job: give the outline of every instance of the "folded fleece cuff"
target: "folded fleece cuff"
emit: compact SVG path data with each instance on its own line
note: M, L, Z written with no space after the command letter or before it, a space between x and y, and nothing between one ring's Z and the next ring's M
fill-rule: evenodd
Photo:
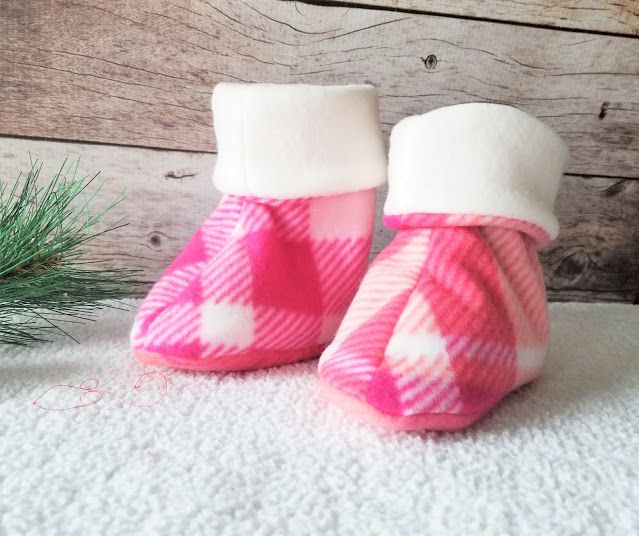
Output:
M392 131L389 158L389 192L384 209L386 215L419 213L442 214L464 214L513 218L541 226L552 239L558 234L558 222L553 213L553 206L568 154L566 146L559 136L546 125L531 115L510 106L479 103L471 103L441 108L422 115L409 117L399 122Z
M277 198L313 197L338 194L378 187L386 181L387 165L378 116L377 92L374 87L366 85L335 86L221 83L214 88L212 99L213 116L219 154L214 174L214 183L220 191L230 194Z

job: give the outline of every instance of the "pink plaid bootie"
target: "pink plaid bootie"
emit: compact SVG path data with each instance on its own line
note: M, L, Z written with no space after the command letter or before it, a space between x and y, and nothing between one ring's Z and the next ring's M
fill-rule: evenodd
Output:
M490 104L468 104L448 107L402 120L392 131L389 164L389 194L385 207L385 223L399 232L370 267L334 339L320 358L319 371L323 388L329 398L368 421L390 429L452 430L467 427L485 414L509 392L538 376L547 350L548 318L545 290L537 250L556 236L559 227L552 208L568 153L563 142L549 127L527 114L512 107Z
M219 153L214 175L215 186L226 194L213 214L209 217L150 292L138 312L131 335L134 356L144 363L199 370L241 370L288 363L319 355L333 337L360 282L366 267L374 222L375 188L386 181L386 160L378 119L376 90L369 86L322 86L251 84L218 84L213 93L213 108Z

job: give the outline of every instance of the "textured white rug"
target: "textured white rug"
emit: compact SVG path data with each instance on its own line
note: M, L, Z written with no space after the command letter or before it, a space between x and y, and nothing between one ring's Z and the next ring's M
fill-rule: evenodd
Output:
M161 375L143 376L139 389L131 389L145 369L128 358L127 335L133 313L109 312L99 322L73 331L82 344L62 341L29 351L0 349L0 534L384 534L541 534L574 535L639 533L639 306L556 304L552 306L552 347L544 377L512 395L474 429L458 433L386 433L356 423L338 409L327 405L317 390L316 361L240 375L167 372L168 386L164 399ZM158 402L147 410L126 404L111 394L86 393L83 407L59 412L41 409L77 405L77 392L56 388L34 403L47 389L57 384L77 385L90 378L99 379L98 391L108 390L138 404Z

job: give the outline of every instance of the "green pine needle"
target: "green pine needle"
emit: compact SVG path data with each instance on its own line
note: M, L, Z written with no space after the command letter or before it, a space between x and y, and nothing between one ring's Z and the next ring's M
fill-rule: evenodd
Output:
M101 269L84 259L86 244L98 236L124 226L120 221L99 231L95 228L106 213L122 201L124 195L119 195L101 212L93 214L89 207L102 187L90 195L85 191L97 176L76 178L78 163L67 166L66 160L46 186L38 185L41 165L35 162L22 181L22 174L10 189L5 183L0 183L0 344L28 345L49 340L52 333L67 334L61 324L91 320L96 309L103 307L119 307L118 302L104 302L138 294L139 286L132 278L139 271L120 269Z

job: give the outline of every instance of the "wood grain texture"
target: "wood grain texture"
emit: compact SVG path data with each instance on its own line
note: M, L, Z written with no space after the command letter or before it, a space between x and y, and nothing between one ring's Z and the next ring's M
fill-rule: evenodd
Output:
M460 102L481 101L514 104L544 119L564 137L571 149L570 173L639 178L639 39L609 36L381 10L318 6L282 1L162 0L46 0L34 2L4 0L0 20L0 134L215 152L209 101L211 87L219 81L301 82L324 84L367 82L380 86L381 118L386 132L403 117Z
M20 170L29 168L29 154L44 161L43 178L54 173L63 158L81 158L81 169L91 174L99 170L106 183L98 207L110 201L115 194L126 187L127 199L111 213L112 222L124 217L128 226L106 235L91 245L91 258L106 260L117 266L138 267L144 270L143 280L152 283L179 252L192 234L212 210L222 196L213 189L210 179L216 155L82 144L0 138L0 180L13 181ZM639 181L565 176L557 204L562 229L558 239L541 254L550 299L589 301L637 301L639 293ZM386 193L379 191L373 255L379 252L394 235L391 231L383 227L380 215Z
M20 172L29 171L31 158L42 161L41 180L46 181L56 173L65 159L71 162L80 159L78 176L93 175L100 170L100 177L86 190L89 195L102 183L102 188L93 205L96 212L104 208L121 192L125 193L126 199L104 217L105 226L121 220L128 225L104 235L87 245L91 259L101 260L118 267L142 268L143 280L151 282L161 274L200 224L214 208L221 196L213 187L211 177L215 156L210 154L128 148L97 145L0 138L0 181L14 181Z
M461 1L439 0L350 0L350 4L379 7L397 10L413 10L421 12L521 23L630 35L639 35L639 3L635 0L539 0L531 1L509 0L465 0ZM325 0L326 4L344 4L338 0Z
M549 295L554 300L622 301L632 303L639 303L639 181L591 177L565 176L556 203L556 210L559 216L561 227L559 238L540 253L545 272L545 279Z

